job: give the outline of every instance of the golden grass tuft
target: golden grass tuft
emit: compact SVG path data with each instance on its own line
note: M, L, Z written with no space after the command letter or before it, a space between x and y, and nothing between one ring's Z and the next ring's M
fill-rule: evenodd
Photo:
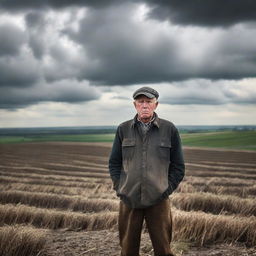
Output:
M184 182L180 184L180 185L176 191L176 192L185 193L203 192L207 192L220 195L233 195L244 198L256 196L256 186L254 185L237 186L233 186L233 184L217 185L211 184L211 182L198 185L199 184L192 184L188 182Z
M95 178L79 178L81 179L70 177L68 178L64 177L58 178L60 177L52 176L48 177L37 175L35 178L32 173L28 176L24 177L24 175L15 174L15 175L11 174L7 174L3 172L0 171L0 175L4 175L6 177L0 176L0 185L7 184L15 184L19 183L37 185L47 185L68 187L87 188L95 188L95 186L100 185L106 185L110 186L112 185L111 181L104 180Z
M203 170L198 170L196 169L194 170L189 169L186 171L187 175L191 175L191 176L208 178L212 177L227 178L233 179L235 178L245 180L256 180L256 175L254 174L246 174L246 175L242 173L235 173L222 171L222 172L211 171L211 172Z
M255 182L254 180L244 180L236 178L222 177L208 177L210 178L204 177L198 177L186 175L184 181L185 181L193 185L194 186L228 186L226 187L232 186L241 187L252 186L256 183Z
M7 224L30 224L36 227L53 229L66 228L72 230L97 230L106 229L114 227L117 223L117 212L107 212L86 214L73 212L69 211L63 211L44 209L22 205L14 205L8 204L6 205L0 205L0 225Z
M201 212L185 212L173 208L174 236L175 240L177 241L181 240L190 241L197 244L204 245L219 242L228 242L232 243L237 242L242 242L248 246L256 246L256 220L255 216L247 217L229 216L209 214ZM21 205L16 206L12 205L2 205L0 208L0 214L2 217L0 221L0 225L7 224L29 224L41 228L57 229L64 228L71 230L97 230L118 228L117 227L118 212L106 212L85 214L67 211L62 211L43 209Z
M186 212L178 210L173 209L174 235L174 240L181 240L190 241L200 246L220 242L228 243L243 242L247 246L256 246L256 218L252 216L253 217L243 217L231 216L217 215L209 214L201 212Z
M206 186L201 189L202 192L207 192L222 195L235 195L240 197L245 198L251 197L252 198L256 196L256 186L241 187L237 187L227 186L228 187L222 186Z
M15 182L14 178L18 179L18 182L22 181L28 184L32 183L33 184L37 183L38 184L53 185L58 184L62 184L62 186L64 181L68 187L70 183L73 187L73 184L77 184L77 186L84 183L85 182L90 182L88 181L102 183L104 180L104 183L110 182L109 177L79 177L68 176L58 175L46 174L48 175L37 174L32 171L29 173L22 173L11 170L12 171L8 170L9 171L0 171L0 175L2 175L6 177L1 177L0 182L0 183L5 182L6 178L13 178L13 182Z
M112 185L108 184L87 183L88 186L84 186L84 188L74 186L74 187L70 186L48 185L29 184L18 182L16 183L8 183L1 186L3 191L21 191L34 192L49 193L58 194L59 196L63 195L78 196L76 195L82 196L85 198L95 198L116 199L115 193L112 189Z
M187 211L202 211L211 213L216 214L223 213L232 214L236 214L246 216L256 216L256 204L254 199L243 199L235 196L221 195L217 195L209 193L174 193L171 198L172 203L176 208Z
M4 204L9 203L16 204L20 203L28 205L46 208L50 208L67 209L74 211L89 212L96 212L103 211L107 210L112 211L118 210L118 200L102 199L87 199L83 197L79 196L68 196L46 193L27 192L21 191L16 191L10 190L12 191L4 191L0 192L0 202Z
M20 226L16 225L14 226L6 226L0 227L0 255L5 256L40 256L44 255L43 249L46 242L46 237L47 233L45 230L37 229L27 226Z

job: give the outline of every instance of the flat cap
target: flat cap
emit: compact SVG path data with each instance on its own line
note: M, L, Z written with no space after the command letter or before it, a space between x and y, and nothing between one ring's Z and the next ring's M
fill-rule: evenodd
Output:
M145 95L147 97L153 99L151 98L155 98L158 99L159 95L159 93L157 91L150 87L142 87L138 89L134 92L133 97L135 100L138 96L143 95Z

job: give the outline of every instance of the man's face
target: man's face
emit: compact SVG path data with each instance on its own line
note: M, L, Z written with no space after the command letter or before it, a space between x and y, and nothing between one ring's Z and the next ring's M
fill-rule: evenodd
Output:
M139 119L143 121L149 121L158 105L156 98L151 99L143 95L138 97L137 97L134 102L134 105L137 111Z

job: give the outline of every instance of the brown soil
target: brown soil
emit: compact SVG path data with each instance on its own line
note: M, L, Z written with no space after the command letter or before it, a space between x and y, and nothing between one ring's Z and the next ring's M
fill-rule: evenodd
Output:
M47 255L52 256L78 256L82 255L93 256L120 256L120 248L118 242L118 233L115 231L106 230L82 232L73 232L64 230L62 231L52 231L49 239L49 243L46 249ZM178 251L177 256L183 255L186 256L256 256L256 250L251 248L251 249L246 248L239 244L235 245L222 244L218 245L212 245L208 247L204 247L200 248L191 246L190 248L185 247L184 252L182 252L184 245L178 242L174 242L172 247L174 251ZM147 233L142 233L140 256L152 256L154 255L149 237Z
M42 181L47 181L47 179L53 179L55 174L57 180L78 178L75 182L80 182L79 178L88 178L97 177L101 183L110 183L107 170L108 158L111 148L111 143L56 143L52 142L50 143L27 143L12 145L0 145L0 182L3 175L5 178L12 177L21 177L19 180L25 182L25 177L21 176L26 174L28 179L32 180L31 176L35 174L42 177ZM212 182L216 179L223 181L227 180L227 184L240 181L239 185L246 187L256 179L256 152L232 150L234 151L200 148L193 148L185 147L184 152L187 165L187 175L186 179L201 180L206 184ZM120 250L118 242L118 234L116 230L106 230L81 232L76 232L65 230L50 230L46 250L47 255L52 256L71 256L90 255L95 256L100 255L109 256L107 255L115 256L120 255ZM206 247L194 247L190 244L188 244L178 241L173 243L173 249L180 253L176 255L201 256L205 255L216 256L241 256L252 255L256 256L256 248L246 248L242 245L231 245L223 244ZM147 233L142 233L141 256L153 255L151 244ZM247 175L251 176L246 184L245 180ZM243 167L249 173L245 174L242 170L240 171ZM222 170L226 166L228 170ZM87 171L89 165L90 172ZM227 173L232 173L229 177ZM234 167L234 171L232 172L232 167Z

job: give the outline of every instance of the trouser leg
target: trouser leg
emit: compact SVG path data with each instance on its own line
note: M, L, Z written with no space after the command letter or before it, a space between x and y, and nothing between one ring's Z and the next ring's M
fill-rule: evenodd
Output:
M144 216L144 211L140 209L132 209L130 208L121 201L120 200L119 217L118 222L121 251L121 256L138 256L139 254L140 244L141 234Z
M162 256L173 255L170 248L170 244L172 237L172 220L170 204L170 201L171 200L167 199L162 201L158 204L150 207L145 210L145 217L146 223L148 230L152 243L154 250L155 255L158 256Z

